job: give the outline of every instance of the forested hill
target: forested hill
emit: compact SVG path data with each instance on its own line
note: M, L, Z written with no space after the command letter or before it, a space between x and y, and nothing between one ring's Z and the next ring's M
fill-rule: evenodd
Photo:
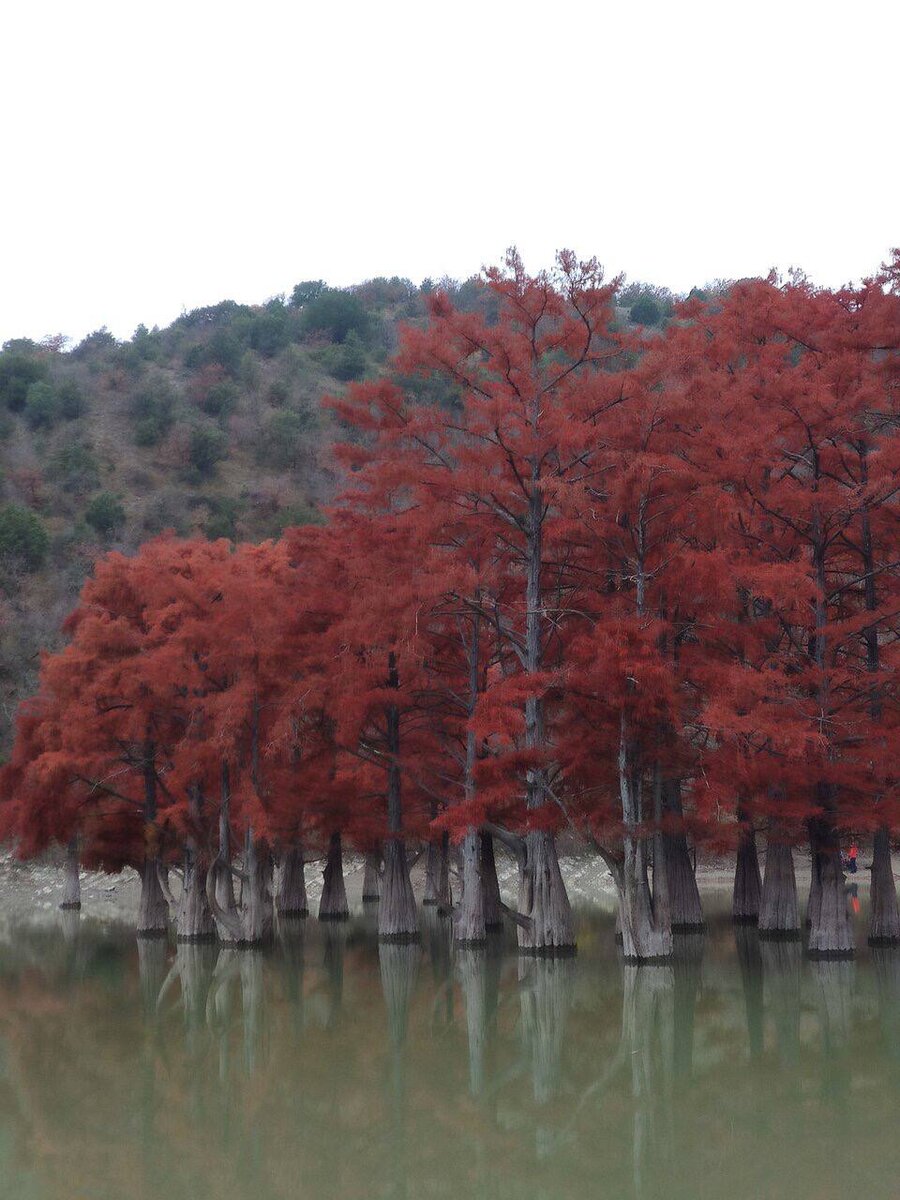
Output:
M59 645L59 628L97 554L113 548L129 552L149 537L170 528L181 534L249 541L277 537L286 526L316 520L335 489L328 448L334 431L321 399L351 381L383 372L397 342L398 325L424 320L430 284L379 278L348 289L332 289L317 280L296 285L292 294L255 307L229 301L183 314L166 329L140 327L122 344L103 328L69 350L62 339L8 341L0 355L0 749L7 744L16 705L34 686L41 648ZM619 295L621 317L650 325L666 320L672 299L664 290L634 285ZM473 279L461 284L441 282L462 309L489 303L481 282Z

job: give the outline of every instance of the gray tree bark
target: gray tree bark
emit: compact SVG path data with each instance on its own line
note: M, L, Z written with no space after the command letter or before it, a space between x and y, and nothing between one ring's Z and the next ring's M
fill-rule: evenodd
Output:
M480 836L481 848L481 873L483 897L485 929L487 933L501 931L503 924L503 915L499 882L497 874L494 841L490 834L483 832Z
M683 825L683 810L681 796L681 781L677 778L663 780L663 815L676 822L676 831L663 833L669 896L671 927L674 932L695 932L703 929L705 925L699 891Z
M59 907L64 910L79 910L81 906L81 894L79 860L78 841L77 837L73 837L67 844L64 868L63 899Z
M194 846L187 846L185 852L184 863L183 886L176 917L176 937L179 942L200 942L214 940L216 933L216 929L209 906L206 893L207 870Z
M381 887L380 873L381 869L381 858L379 854L371 853L366 853L364 864L364 873L362 899L364 903L376 902L380 899Z
M158 871L159 865L157 858L144 858L140 871L141 886L137 926L137 936L143 938L166 937L168 932L168 906L160 883Z
M758 924L760 936L800 938L800 925L795 874L792 851L790 845L769 839L767 846L766 858Z
M868 940L872 946L890 946L900 944L900 913L898 909L897 893L892 868L890 837L887 827L883 825L876 829L874 839L870 898L871 910Z
M308 907L303 850L299 847L291 846L281 855L280 874L276 905L279 916L291 918L300 918L308 916Z
M546 831L529 830L524 839L524 856L520 871L518 911L525 923L517 923L519 953L538 954L571 953L576 948L570 905L559 867L555 837Z
M331 834L323 877L323 886L318 913L319 921L344 921L350 918L343 873L342 850L342 842L340 833L335 832Z
M454 918L454 939L458 944L472 946L483 944L486 938L485 915L485 903L482 866L481 836L476 828L469 828L464 836L461 847L462 887Z
M808 952L812 957L851 957L855 949L855 938L849 910L839 844L829 821L817 818L810 822L810 835L812 855L812 878L809 908L810 926Z
M761 903L762 883L757 850L755 832L752 821L740 820L741 829L737 853L732 902L732 918L737 923L758 923Z
M424 905L435 906L446 911L450 910L451 904L449 866L449 836L445 831L438 841L429 841L427 849L425 886L423 901Z

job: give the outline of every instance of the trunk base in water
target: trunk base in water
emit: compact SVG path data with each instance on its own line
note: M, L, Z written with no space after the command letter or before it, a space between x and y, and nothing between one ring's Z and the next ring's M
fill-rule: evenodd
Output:
M481 836L476 829L471 828L466 831L461 847L461 866L462 888L453 924L454 941L461 946L476 946L485 944L486 935Z
M813 859L812 863L813 879L809 909L810 929L807 953L810 958L840 959L853 957L855 950L854 932L851 924L840 852L831 831L820 832L815 828L812 833Z
M425 891L422 905L435 906L446 912L450 910L451 904L449 877L449 836L444 832L439 842L429 842L427 853Z
M533 830L526 834L524 862L520 866L519 904L518 909L521 916L527 919L527 924L518 924L518 946L520 954L537 955L572 955L576 950L570 905L559 867L555 838L547 831Z
M276 902L276 908L279 916L285 918L302 918L308 916L308 904L306 890L303 851L293 846L282 855L280 880Z
M64 885L63 898L59 907L63 910L75 911L81 909L81 894L77 839L73 838L67 845L64 869Z
M419 930L415 899L410 881L406 855L405 844L401 838L389 838L384 845L384 871L379 909L378 936L380 941L398 943L412 943L419 940Z
M327 858L323 876L323 886L318 915L319 921L344 921L350 918L343 873L342 846L340 833L333 833L330 838Z
M362 903L374 903L380 900L380 855L368 853L365 855Z
M159 880L158 861L147 857L141 865L141 888L136 935L142 938L165 938L168 934L168 906Z
M895 882L892 871L889 830L881 825L875 832L871 873L871 914L868 941L871 946L891 946L900 944L900 920Z
M761 896L758 925L760 938L796 940L801 937L795 873L791 847L787 844L769 841L767 848L765 870Z
M732 919L737 924L758 924L761 902L762 884L756 845L755 832L751 824L742 829L737 853L732 902Z
M499 882L497 874L493 836L483 832L480 836L481 846L481 865L485 931L489 933L502 931L503 919Z
M201 943L215 940L216 930L209 906L206 893L207 869L199 863L195 850L189 850L185 856L183 890L178 909L176 923L176 941L183 943Z

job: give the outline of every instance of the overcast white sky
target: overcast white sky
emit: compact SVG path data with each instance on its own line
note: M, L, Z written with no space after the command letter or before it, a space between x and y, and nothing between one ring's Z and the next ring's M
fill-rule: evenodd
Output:
M341 285L380 275L467 277L516 242L532 269L549 264L560 245L598 256L608 269L682 290L703 281L799 265L823 284L871 273L900 239L897 56L900 15L898 0L729 0L596 0L592 3L486 0L248 3L11 0L2 19L3 62L0 77L0 339L63 332L76 338L104 324L123 338L140 322L166 324L183 310L227 298L257 303L309 277Z

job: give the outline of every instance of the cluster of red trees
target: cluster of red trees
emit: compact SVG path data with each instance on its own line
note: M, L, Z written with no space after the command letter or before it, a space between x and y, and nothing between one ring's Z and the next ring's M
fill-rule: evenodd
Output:
M839 849L846 833L874 833L872 937L900 941L889 837L900 824L896 666L900 580L896 539L900 361L900 261L857 289L822 291L803 281L751 280L710 301L689 300L662 334L617 329L613 305L617 282L564 252L553 275L528 276L515 253L486 277L492 300L481 313L460 313L437 293L427 328L406 330L392 376L356 385L332 406L349 431L340 451L350 488L326 526L298 529L262 547L158 538L130 559L114 554L100 562L67 626L71 644L44 660L39 694L20 715L15 749L3 777L2 829L29 855L53 840L71 842L86 864L135 865L143 874L142 931L165 929L167 901L177 906L179 935L255 943L268 933L273 899L284 913L306 911L303 853L327 854L321 916L345 914L340 839L368 855L367 892L380 891L379 935L396 941L418 935L406 843L428 844L428 898L453 911L456 938L477 943L505 909L526 952L571 948L573 924L555 847L560 828L576 829L604 858L618 887L624 953L635 960L668 956L674 927L703 923L687 839L738 850L734 914L776 934L799 929L791 845L808 842L812 855L809 950L828 955L853 951ZM515 912L500 904L493 862L494 838L516 853L521 884ZM766 878L760 879L754 832L767 832ZM184 870L179 900L168 891L169 867Z

